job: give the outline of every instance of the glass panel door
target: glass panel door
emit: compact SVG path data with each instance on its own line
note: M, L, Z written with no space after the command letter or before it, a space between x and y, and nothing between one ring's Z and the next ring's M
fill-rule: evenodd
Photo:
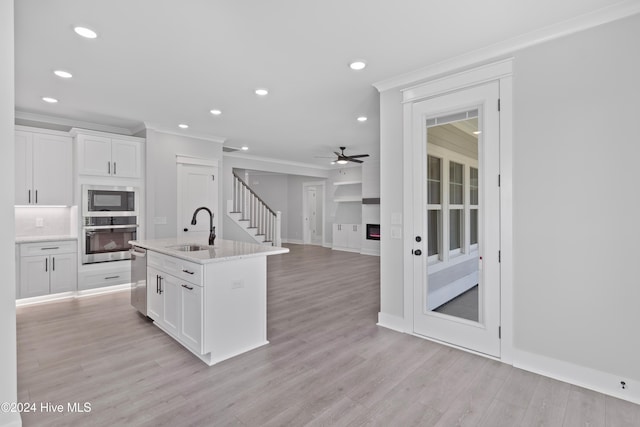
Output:
M499 117L497 109L498 82L491 83L414 103L412 112L413 132L414 206L413 211L416 248L413 253L414 301L414 333L495 356L500 356L499 326L500 312L500 280L498 256L500 227L499 218L499 189L497 182L499 171Z

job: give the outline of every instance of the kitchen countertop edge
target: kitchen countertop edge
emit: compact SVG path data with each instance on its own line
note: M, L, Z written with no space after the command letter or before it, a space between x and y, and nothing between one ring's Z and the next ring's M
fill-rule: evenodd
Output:
M266 256L287 253L289 252L289 248L268 246L243 242L232 241L219 239L213 247L206 251L193 251L189 252L174 250L167 246L171 246L195 244L205 246L209 245L189 240L174 238L160 239L136 240L128 241L131 245L140 247L155 252L167 255L188 261L203 264L215 263L252 257Z

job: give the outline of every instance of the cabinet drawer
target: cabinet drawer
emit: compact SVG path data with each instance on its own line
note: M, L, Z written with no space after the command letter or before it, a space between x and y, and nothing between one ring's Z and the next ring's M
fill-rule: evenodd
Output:
M63 253L77 253L77 241L51 241L49 242L27 243L22 243L20 246L20 256L52 255Z
M86 272L78 272L78 289L81 290L91 289L110 286L131 283L131 272L129 267L128 269L109 270Z
M176 258L155 252L150 251L147 253L148 259L148 266L152 266L176 277L194 284L198 286L202 286L203 270L203 266L200 264Z

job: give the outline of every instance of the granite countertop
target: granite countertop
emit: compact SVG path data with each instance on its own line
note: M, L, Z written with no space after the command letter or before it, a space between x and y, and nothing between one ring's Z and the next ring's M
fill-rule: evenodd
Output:
M76 236L64 235L51 235L49 236L16 236L15 241L16 244L25 243L47 242L52 241L77 241L78 238Z
M176 238L159 239L137 240L129 241L130 244L152 251L164 254L200 264L206 264L216 262L220 262L251 257L264 256L287 253L290 252L288 248L269 246L229 240L216 239L215 244L211 247L198 239ZM202 250L190 251L181 251L171 247L179 246L197 245L206 248Z

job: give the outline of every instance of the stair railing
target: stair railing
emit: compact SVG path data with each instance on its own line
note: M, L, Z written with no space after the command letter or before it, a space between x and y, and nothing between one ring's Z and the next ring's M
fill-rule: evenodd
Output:
M233 172L234 179L233 186L233 211L242 214L241 220L249 221L249 228L257 228L257 235L264 235L264 242L270 242L275 246L281 246L281 212L272 209L249 187L243 179Z

